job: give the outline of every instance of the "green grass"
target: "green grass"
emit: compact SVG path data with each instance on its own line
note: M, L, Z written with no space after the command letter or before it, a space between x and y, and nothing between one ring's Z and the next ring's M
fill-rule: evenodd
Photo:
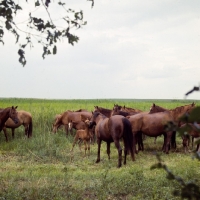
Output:
M106 152L106 144L102 142L101 153L101 162L97 164L95 163L97 156L97 144L91 145L91 153L89 157L84 157L84 151L80 152L78 146L75 146L74 151L70 152L73 140L73 136L66 137L65 133L60 129L56 135L51 132L51 125L56 114L69 110L76 110L82 108L92 111L96 105L107 108L112 108L114 104L124 105L146 111L148 111L153 102L168 109L191 103L191 101L167 100L82 100L51 100L29 99L0 99L0 108L18 105L18 110L25 110L30 112L33 117L33 137L29 139L24 138L24 130L22 126L15 130L15 139L11 139L11 134L9 130L9 142L6 143L3 133L0 134L0 199L10 199L14 200L29 199L46 199L107 199L180 199L172 195L172 192L175 188L180 190L180 186L177 182L166 179L166 172L161 169L150 170L151 166L157 162L154 152L160 153L162 158L173 173L182 177L185 181L193 180L200 176L199 167L199 161L192 159L192 153L185 154L182 147L181 140L178 136L177 141L178 147L176 151L172 151L167 155L161 152L163 137L158 137L156 145L153 138L147 138L144 142L144 152L140 152L136 155L136 159L133 163L129 155L127 159L127 165L117 169L117 163L118 155L113 143L111 146L111 160L108 160ZM200 105L199 100L195 104Z

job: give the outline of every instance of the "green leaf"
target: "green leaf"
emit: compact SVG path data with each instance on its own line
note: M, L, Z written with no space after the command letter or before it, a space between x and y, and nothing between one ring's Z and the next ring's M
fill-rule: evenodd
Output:
M35 3L35 7L40 6L40 5L39 1L36 1Z
M57 49L56 44L53 49L53 54L55 55L57 53Z
M6 29L9 30L12 28L12 27L8 21L4 22L6 23Z

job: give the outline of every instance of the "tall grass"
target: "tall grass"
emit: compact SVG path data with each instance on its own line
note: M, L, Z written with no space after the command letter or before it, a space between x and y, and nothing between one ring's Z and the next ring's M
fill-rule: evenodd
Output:
M24 130L22 126L15 130L15 139L11 139L11 134L9 134L9 142L6 143L3 133L0 134L0 199L35 199L120 199L179 199L172 195L172 189L179 189L177 182L169 182L166 178L165 172L157 169L152 171L150 167L157 162L154 152L160 152L163 159L168 166L174 173L183 177L184 179L189 180L200 177L199 170L199 162L191 158L192 154L185 154L182 147L181 140L178 136L177 139L178 147L176 151L170 151L169 156L161 152L163 137L158 137L156 145L153 138L147 138L144 142L144 152L140 152L136 156L136 161L132 162L130 156L127 157L127 164L119 169L117 167L117 162L118 158L117 151L113 143L111 146L111 158L109 161L106 152L106 144L102 142L101 153L101 162L97 164L95 163L97 156L97 144L91 145L91 153L89 157L84 157L84 151L80 152L78 146L75 146L74 151L70 152L73 140L73 135L66 136L64 130L59 130L57 134L53 134L51 129L54 116L67 110L77 110L81 108L92 111L96 105L107 108L112 108L114 104L124 105L146 111L148 111L153 102L168 109L191 103L191 101L159 100L73 100L51 100L29 99L0 99L0 107L3 108L14 105L18 105L18 110L25 110L30 112L33 117L33 135L31 139L27 139L24 135Z

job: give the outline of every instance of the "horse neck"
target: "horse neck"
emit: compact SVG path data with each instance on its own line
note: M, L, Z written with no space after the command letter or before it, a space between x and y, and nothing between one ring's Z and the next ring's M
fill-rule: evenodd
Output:
M100 114L96 119L95 121L97 125L100 121L101 121L105 119L106 118L108 118L106 116L102 114L103 115Z
M4 125L4 124L7 120L9 118L10 108L7 108L3 109L1 112L0 110L0 114L1 124Z
M99 112L108 117L112 116L111 115L112 110L104 108L99 108Z
M180 117L184 115L187 111L184 107L177 107L177 108L169 110L170 113L174 121L178 122Z

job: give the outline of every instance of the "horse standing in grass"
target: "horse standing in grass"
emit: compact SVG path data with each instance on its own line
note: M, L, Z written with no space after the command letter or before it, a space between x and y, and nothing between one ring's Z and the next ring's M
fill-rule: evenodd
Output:
M29 137L28 138L32 136L32 117L31 113L28 112L23 110L21 110L17 112L17 116L19 120L17 124L13 122L10 118L8 118L3 129L6 139L7 141L7 133L6 128L10 128L12 131L12 138L14 138L15 129L22 125L24 126L25 132L25 136Z
M177 107L177 108L162 112L150 114L140 114L140 113L129 117L132 126L132 130L134 134L138 133L142 133L146 135L151 137L155 137L163 134L164 136L164 141L163 148L162 148L165 153L169 153L169 150L171 138L173 134L173 130L167 129L166 129L169 123L177 125L180 121L180 117L187 113L188 113L195 107L194 103L189 105L183 106ZM140 145L143 146L143 141L141 139L142 144Z
M65 127L66 135L67 136L69 132L69 128L68 125L70 121L76 122L80 122L81 120L81 115L87 118L89 118L93 115L91 114L93 113L85 111L77 112L70 111L66 111L60 115L59 114L53 125L53 133L56 133L59 127L63 125Z
M8 107L4 109L0 109L0 131L2 131L3 127L4 129L5 123L9 118L11 118L11 119L16 125L19 121L17 114L17 105L16 107L12 106L13 107ZM5 135L6 139L6 141L8 141L7 136L8 135Z
M86 152L88 149L88 155L90 155L90 140L92 139L93 135L91 133L90 128L89 130L90 121L87 119L83 122L85 125L84 129L80 129L76 131L76 136L75 134L74 140L71 151L73 151L73 149L78 140L82 140L80 141L79 142L79 146L81 152L81 143L83 140L85 147L85 155L86 157Z
M90 129L94 124L95 126L95 132L97 140L98 148L97 158L96 163L100 162L100 154L101 142L104 141L107 143L107 152L109 160L110 158L110 142L114 142L116 147L118 151L118 167L121 167L122 159L122 148L120 144L120 139L123 139L124 143L124 164L126 164L126 160L127 152L130 152L133 161L134 160L135 160L134 154L135 148L135 143L131 128L131 125L128 119L123 116L119 115L112 116L109 118L99 112L93 112L92 117L90 120Z

